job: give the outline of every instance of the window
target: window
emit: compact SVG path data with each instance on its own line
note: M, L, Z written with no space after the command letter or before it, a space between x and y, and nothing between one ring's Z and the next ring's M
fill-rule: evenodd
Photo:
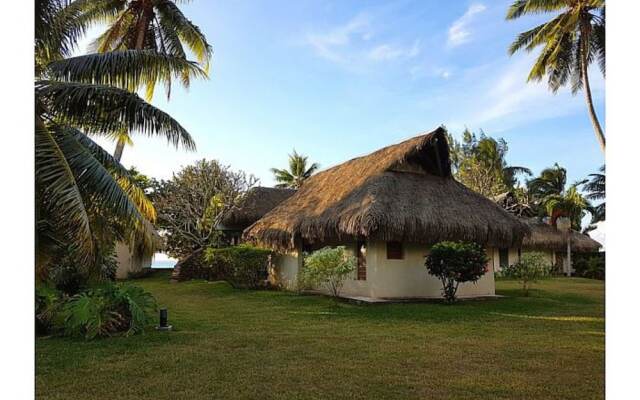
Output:
M386 247L387 245L387 259L396 259L400 260L403 259L403 249L402 244L403 243L394 241L395 242L387 242Z
M503 248L499 249L499 264L501 269L503 268L507 268L509 265L509 261L508 257L509 253L509 249L507 248Z
M357 271L356 280L366 280L366 242L362 241L357 241L356 245L357 265Z

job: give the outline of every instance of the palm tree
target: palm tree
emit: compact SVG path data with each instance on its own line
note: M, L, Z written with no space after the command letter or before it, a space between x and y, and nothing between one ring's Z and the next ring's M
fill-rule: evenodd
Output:
M314 163L307 169L307 165L308 156L299 155L294 149L292 154L289 155L289 170L283 169L272 168L271 171L275 176L276 181L280 182L275 186L280 187L285 187L297 189L300 188L304 181L310 177L319 167L319 163Z
M516 0L509 8L506 17L508 21L528 14L555 13L555 17L549 21L519 35L509 48L510 56L522 49L529 52L540 46L544 46L528 77L528 81L539 81L547 74L549 86L554 93L570 80L573 95L582 88L584 94L589 114L597 138L604 152L606 145L605 136L595 112L589 83L588 68L593 59L597 59L602 73L605 74L605 0Z
M543 200L543 204L551 220L551 225L555 225L558 218L563 216L568 217L571 221L572 228L579 231L581 228L581 221L585 214L584 212L590 207L589 202L578 192L576 184L571 186L571 187L561 194L554 194L550 195Z
M92 43L91 48L100 53L133 49L138 50L148 50L158 53L170 55L177 58L186 59L185 47L197 57L198 62L205 72L205 77L209 66L212 50L203 33L181 11L174 0L93 0L84 2L82 18L86 23L101 22L106 22L109 28ZM127 140L125 136L121 136L117 141L114 157L120 161ZM153 96L156 82L148 79L145 83L146 89L146 97L149 102ZM189 86L191 76L190 70L186 69L178 76L184 88ZM166 95L169 99L171 91L171 78L165 80Z
M150 81L166 81L187 71L196 77L204 73L198 65L181 58L142 51L124 51L67 58L88 25L78 17L82 12L83 1L51 0L37 0L35 16L35 174L36 196L36 251L39 256L37 267L42 265L49 251L48 245L70 247L87 266L95 265L97 253L96 248L100 232L105 225L117 230L116 234L136 236L139 242L150 244L153 240L152 222L155 218L155 209L124 167L91 139L87 134L107 136L123 130L149 135L164 137L171 143L193 149L195 145L189 133L176 121L167 114L144 101L133 91Z
M590 179L586 180L583 187L588 193L585 197L589 200L596 201L602 200L602 202L596 206L593 206L588 210L592 217L589 226L584 231L589 231L594 229L597 227L597 223L605 220L606 216L606 201L605 203L606 193L605 189L606 187L605 164L599 168L600 173L589 174Z
M553 167L545 168L538 177L527 181L527 187L529 194L534 201L539 203L551 195L559 195L563 193L567 180L567 170L555 163Z

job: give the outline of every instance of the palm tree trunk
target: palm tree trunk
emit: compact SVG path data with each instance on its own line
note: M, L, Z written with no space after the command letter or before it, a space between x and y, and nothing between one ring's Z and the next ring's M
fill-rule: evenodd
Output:
M114 158L119 162L121 161L122 155L125 145L125 141L123 138L119 138L117 142L116 147L114 153Z
M606 140L600 124L596 115L592 99L588 75L588 65L587 61L588 49L588 41L584 39L583 50L581 53L581 76L583 85L583 89L590 118L594 128L597 139L603 152L606 150ZM584 33L582 37L585 37Z
M145 2L143 0L143 9L141 12L140 18L137 29L138 29L135 46L135 50L142 50L144 46L145 37L149 20ZM124 138L119 138L117 142L116 147L114 153L114 157L116 161L120 162L122 157L123 151L126 143Z

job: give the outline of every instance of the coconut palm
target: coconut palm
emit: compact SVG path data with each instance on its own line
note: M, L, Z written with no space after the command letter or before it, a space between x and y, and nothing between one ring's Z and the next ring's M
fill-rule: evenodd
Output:
M589 202L578 192L576 185L572 185L564 193L550 195L543 200L543 204L551 220L551 224L554 225L559 217L568 217L571 221L572 229L580 231L581 227L581 219L585 216L585 212L590 206Z
M100 53L133 49L138 50L147 50L180 58L186 59L185 47L194 54L206 73L208 68L212 50L201 30L184 16L174 0L92 0L82 5L83 13L81 18L88 23L97 22L106 22L108 26L105 32L92 43L91 48ZM114 157L119 161L127 141L126 136L121 136L117 141ZM152 80L145 81L147 100L151 101L156 82ZM192 76L186 68L179 77L183 86L188 87ZM168 99L170 97L171 87L171 79L167 79L164 83Z
M67 245L89 266L94 264L99 233L106 224L117 229L119 235L137 235L138 242L151 243L153 239L151 222L155 217L155 210L140 188L134 184L128 171L90 138L87 134L108 136L123 130L148 135L164 137L171 143L193 149L195 145L189 133L176 121L167 114L144 101L133 91L150 81L166 81L172 77L180 76L185 70L194 75L203 75L201 68L196 64L177 57L142 51L124 51L107 54L93 54L68 58L87 26L78 16L82 14L82 1L37 0L35 16L35 162L37 255L46 256L50 245ZM47 258L39 257L39 265Z
M289 155L289 169L282 169L272 168L271 171L275 176L276 181L280 183L275 186L280 187L285 187L297 189L300 188L304 181L310 177L319 167L319 163L313 163L307 168L308 157L298 154L294 149L292 154Z
M566 169L555 163L553 167L545 168L538 177L527 181L527 189L530 196L534 201L539 203L549 196L562 194L565 189L565 186L567 182L567 173Z
M592 216L589 227L585 228L586 232L597 228L597 223L605 220L606 216L606 204L605 200L606 196L605 186L606 186L605 166L604 165L599 168L600 173L589 174L590 179L586 180L582 188L588 192L585 197L589 200L596 201L602 201L600 204L590 207L589 212Z
M606 145L605 136L594 109L588 74L588 66L596 59L604 76L605 72L605 0L516 0L507 11L506 20L512 20L529 14L552 13L556 16L549 21L520 34L508 49L510 55L523 49L529 52L538 47L544 46L528 76L528 81L539 81L547 75L549 88L554 92L571 81L571 88L574 95L579 89L583 90L590 118L597 138L603 151Z

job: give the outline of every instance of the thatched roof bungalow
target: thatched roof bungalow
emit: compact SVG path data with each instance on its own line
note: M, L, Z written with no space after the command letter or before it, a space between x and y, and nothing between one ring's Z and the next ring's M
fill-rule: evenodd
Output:
M439 128L434 131L376 151L368 155L356 158L316 174L306 181L298 191L245 230L245 238L281 251L284 255L275 263L273 281L284 286L294 286L298 270L302 267L302 250L311 250L327 245L346 245L358 258L358 271L343 289L346 295L373 297L440 297L440 283L425 273L424 258L430 245L443 240L461 240L478 242L488 248L519 246L530 230L526 224L509 214L492 201L472 191L454 179L451 173L448 144L445 131ZM491 272L476 285L466 285L461 290L461 295L494 295L493 276Z
M566 257L568 235L535 216L535 212L527 205L518 204L513 193L507 192L492 199L507 211L516 216L529 227L531 234L524 238L522 245L517 248L499 248L495 258L497 262L493 268L497 272L507 265L512 265L518 261L523 251L534 251L543 252L550 264L557 265L559 269L565 273L569 273ZM570 238L572 252L578 253L599 251L601 244L587 235L576 231L572 231Z
M258 220L275 207L290 197L295 193L295 189L284 188L258 187L250 188L243 197L238 205L225 214L218 228L226 233L230 242L237 243L241 236L244 229Z

